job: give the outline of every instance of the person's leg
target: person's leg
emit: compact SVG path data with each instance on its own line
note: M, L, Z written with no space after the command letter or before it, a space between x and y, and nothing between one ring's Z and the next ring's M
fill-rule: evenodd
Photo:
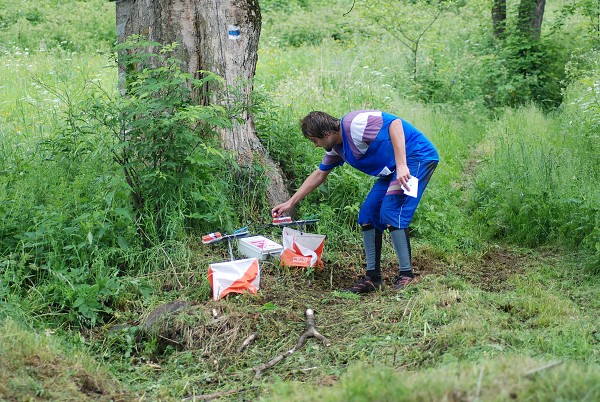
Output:
M377 180L361 206L358 217L358 222L361 226L364 250L366 261L366 271L365 276L360 276L352 286L345 290L355 293L367 293L382 287L381 274L381 260L382 232L385 227L380 223L380 211L382 200L386 193L390 180L385 178Z
M382 238L382 232L376 229L373 225L370 224L362 226L362 232L363 242L366 260L366 275L370 277L372 280L381 281L381 260Z
M399 262L398 274L393 280L393 287L398 290L404 287L414 279L414 274L412 270L411 257L411 251L409 229L407 228L401 229L393 227L389 227L390 236L392 244L398 258Z
M409 228L401 229L389 226L389 231L392 244L399 261L399 274L414 277L412 270L411 259L411 250L409 232Z
M382 202L381 213L381 220L388 228L393 247L398 258L399 264L398 276L394 280L396 288L401 288L411 281L415 277L412 271L411 258L410 236L408 227L414 215L416 209L422 197L424 191L437 165L437 162L426 162L424 163L409 163L409 168L411 175L417 177L418 181L418 188L417 197L412 197L405 195L395 179L391 183Z

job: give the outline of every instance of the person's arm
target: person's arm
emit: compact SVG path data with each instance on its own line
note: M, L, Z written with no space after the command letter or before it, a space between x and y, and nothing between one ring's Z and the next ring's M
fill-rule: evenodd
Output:
M406 160L406 155L405 138L401 120L397 119L390 124L389 133L395 157L396 165L396 176L399 184L403 186L407 191L411 191L408 185L408 181L411 176Z
M331 170L325 171L317 169L306 178L298 190L285 202L276 206L272 210L272 216L276 217L280 216L289 211L305 197L324 182L329 174Z

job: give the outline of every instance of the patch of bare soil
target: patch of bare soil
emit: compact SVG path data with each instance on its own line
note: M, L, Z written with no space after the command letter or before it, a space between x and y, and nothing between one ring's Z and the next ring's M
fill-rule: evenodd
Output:
M477 261L464 267L461 275L484 290L495 292L500 292L512 289L513 285L509 280L512 276L522 274L525 270L528 264L527 257L509 250L499 249L494 249L488 251Z
M110 394L103 387L102 382L98 379L86 372L83 371L78 373L75 377L76 383L78 384L80 391L93 398L98 398L101 396Z
M338 382L339 378L338 376L334 375L322 375L324 376L320 376L316 382L316 385L325 386L329 387L334 385Z
M421 250L412 256L413 269L417 283L424 276L433 274L444 275L450 272L465 279L474 285L486 291L499 292L510 290L513 285L509 279L515 275L522 274L530 263L527 256L508 249L495 248L487 251L478 258L470 261L462 262L458 265L450 264L427 250ZM387 283L391 283L392 279L397 273L397 264L389 263L382 266L382 273Z

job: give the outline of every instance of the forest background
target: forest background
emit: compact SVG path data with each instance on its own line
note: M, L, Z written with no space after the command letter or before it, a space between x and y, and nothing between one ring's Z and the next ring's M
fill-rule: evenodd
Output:
M168 168L145 170L138 184L152 208L138 209L118 157L124 146L117 134L124 115L137 115L157 105L140 95L139 102L123 104L118 95L115 56L115 3L106 1L0 0L0 117L0 398L6 400L194 400L212 394L231 400L600 400L600 141L600 2L593 0L548 2L539 36L523 30L518 17L520 1L509 1L502 33L494 30L491 0L445 1L260 0L263 21L252 105L257 132L269 154L280 165L293 191L323 156L299 133L298 120L313 109L339 116L353 109L381 109L400 116L422 130L439 149L441 161L412 225L413 255L418 282L399 294L388 289L363 299L340 293L364 265L356 214L372 179L347 168L339 169L295 211L297 217L319 217L313 231L327 235L323 270L284 268L275 260L261 262L262 279L259 293L212 301L206 274L208 264L229 259L227 244L204 246L198 239L213 230L227 233L242 227L278 240L282 232L266 226L271 220L263 165L241 166L220 147L213 129L226 124L218 107L198 114L192 109L164 118L148 113L148 127L184 128L173 160L183 157L189 167L184 174ZM315 340L256 379L254 368L293 347L303 330L305 308L315 309L317 329L333 343L326 348ZM135 77L138 87L151 92L156 84L175 89L182 80L166 43L159 84L150 75ZM149 326L152 311L175 301L178 309ZM393 275L395 256L386 242L383 260L386 278ZM237 348L255 331L261 336L242 353ZM134 150L142 154L154 144L141 143ZM195 144L193 154L180 153L190 142Z

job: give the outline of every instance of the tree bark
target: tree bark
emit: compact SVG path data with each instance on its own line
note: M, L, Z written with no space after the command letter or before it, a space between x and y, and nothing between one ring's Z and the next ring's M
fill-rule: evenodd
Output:
M123 42L132 34L142 35L149 40L165 44L176 42L180 45L178 50L183 61L182 69L197 77L201 76L200 70L210 71L224 77L227 85L225 100L249 103L258 54L257 52L261 26L261 15L258 0L116 0L116 21L118 41ZM248 165L257 160L265 166L270 182L267 195L269 202L274 205L289 199L289 193L285 185L281 170L268 156L264 147L257 136L252 116L245 111L241 123L234 121L232 129L224 130L220 133L223 147L235 153L240 165ZM123 79L125 71L119 71L119 80Z
M493 32L493 36L497 38L501 37L504 34L506 25L506 0L493 0L492 13Z
M539 39L541 34L541 28L546 0L520 0L518 11L518 17L519 31L524 35L535 40Z

